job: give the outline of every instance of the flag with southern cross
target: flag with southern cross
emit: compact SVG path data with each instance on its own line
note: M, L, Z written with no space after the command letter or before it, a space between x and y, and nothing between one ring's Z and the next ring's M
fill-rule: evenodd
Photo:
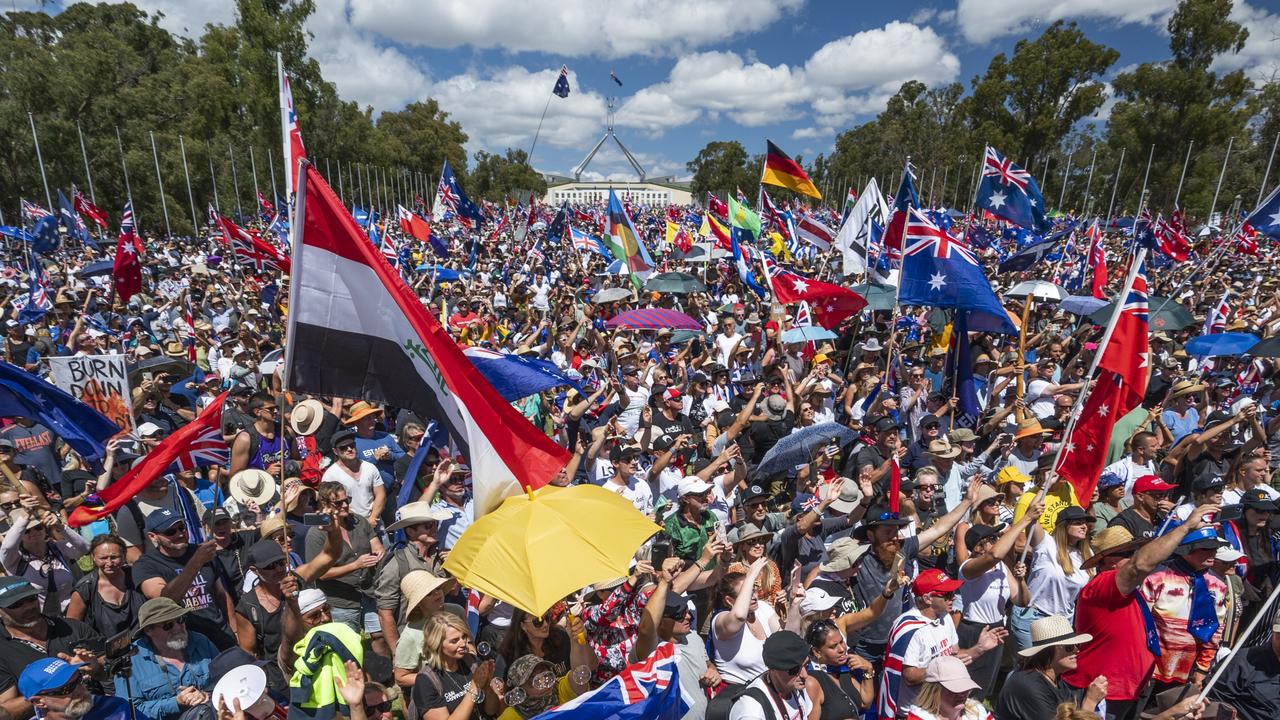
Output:
M1016 330L992 289L976 256L963 244L936 226L917 208L909 208L910 217L906 224L899 301L901 305L920 305L961 309L983 313L996 320L996 324L1009 334L1014 334Z
M1280 186L1276 187L1246 219L1245 223L1260 233L1280 240Z
M557 96L561 98L567 98L570 93L567 65L562 65L552 92Z
M1003 156L993 148L987 146L978 194L978 207L1022 227L1042 231L1050 228L1045 216L1044 199L1038 186L1031 174Z
M59 213L59 221L66 229L69 235L79 240L82 244L96 247L96 243L92 241L86 226L76 211L72 202L61 189L58 189Z

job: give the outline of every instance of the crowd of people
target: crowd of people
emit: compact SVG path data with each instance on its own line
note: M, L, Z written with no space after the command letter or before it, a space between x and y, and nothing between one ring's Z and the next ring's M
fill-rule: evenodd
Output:
M849 720L856 717L1023 720L1107 718L1276 717L1280 707L1280 613L1266 603L1280 579L1279 491L1280 394L1269 358L1190 356L1185 348L1226 291L1234 310L1227 329L1272 336L1280 325L1276 256L1219 255L1212 236L1198 250L1222 260L1172 265L1152 283L1200 318L1182 328L1152 326L1149 388L1141 410L1117 430L1095 497L1054 504L1054 465L1104 329L1055 303L1005 299L1025 337L970 332L979 417L960 417L945 316L927 308L870 306L835 328L835 340L784 342L798 312L746 289L730 263L694 263L664 240L664 222L703 211L628 205L661 271L688 271L706 289L656 293L606 271L607 259L545 238L555 207L517 239L515 233L455 232L447 282L439 271L414 274L431 250L414 246L399 259L412 285L458 344L546 359L568 380L514 402L527 420L573 454L557 484L595 484L619 495L663 529L637 551L630 574L583 588L539 616L487 595L475 606L442 564L474 519L469 466L431 438L431 418L356 398L310 397L289 391L282 376L289 283L277 273L236 265L221 238L144 238L144 291L118 303L107 276L82 273L102 255L69 243L45 262L53 307L40 317L6 311L5 361L46 378L50 356L120 354L145 371L132 389L133 430L111 441L100 473L36 418L6 417L0 430L0 566L0 709L8 717L181 720L349 715L354 720L526 720L597 687L672 642L686 718ZM111 517L73 530L67 515L121 478L225 391L220 427L228 461L163 473ZM703 324L702 332L607 328L606 320L638 306L678 309ZM790 259L797 272L851 286L833 253L810 250ZM1026 278L1049 278L1048 267L997 276L991 250L985 268L998 291ZM1109 230L1110 256L1123 265L1130 238ZM22 263L15 260L8 295L26 292ZM803 449L758 470L783 441ZM623 300L592 301L604 287L627 288ZM1222 669L1205 702L1199 692Z

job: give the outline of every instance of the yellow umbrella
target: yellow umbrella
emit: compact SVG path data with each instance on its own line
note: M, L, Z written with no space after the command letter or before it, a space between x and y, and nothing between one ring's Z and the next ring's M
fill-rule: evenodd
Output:
M554 604L584 586L629 574L629 564L640 544L662 529L636 510L632 504L616 494L594 485L579 485L566 488L547 486L529 495L508 497L497 510L484 516L465 530L450 552L443 567L463 585L498 598L535 615L541 615Z

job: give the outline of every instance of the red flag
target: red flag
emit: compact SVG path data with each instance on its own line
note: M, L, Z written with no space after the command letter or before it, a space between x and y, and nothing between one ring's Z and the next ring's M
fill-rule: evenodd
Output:
M860 311L867 305L866 299L848 288L808 278L782 268L769 258L765 258L764 263L769 282L776 300L784 305L804 301L809 303L813 319L820 325L829 330L837 328L843 320Z
M121 302L126 303L132 296L141 292L142 284L140 256L143 250L142 244L136 236L133 218L132 203L127 202L123 213L112 272L113 285L117 296Z
M402 206L397 206L398 212L398 218L402 232L422 242L430 242L430 227L426 221Z
M276 210L273 204L260 192L258 192L257 197L261 208L264 213L269 216L273 216L276 214Z
M177 463L177 467L194 467L206 459L220 459L227 449L220 430L222 409L227 393L223 392L195 420L168 436L127 473L98 494L96 499L92 496L73 511L68 521L72 527L80 527L113 514L152 482L166 473ZM209 458L209 453L214 453L213 458Z
M728 228L724 227L712 214L708 214L706 217L712 235L715 239L714 247L732 251L733 247Z
M891 458L890 473L890 481L888 495L889 512L897 514L899 512L901 489L901 469L896 455Z
M1090 241L1088 256L1092 271L1091 295L1097 299L1107 299L1105 291L1108 276L1107 274L1106 255L1101 233L1095 221L1086 234Z
M1121 296L1123 300L1105 337L1098 366L1098 375L1086 399L1081 413L1065 439L1057 463L1058 475L1072 484L1078 502L1089 503L1106 461L1106 452L1115 423L1140 404L1146 391L1149 350L1148 341L1148 290L1144 267L1139 265ZM1139 263L1144 255L1140 250Z
M75 211L90 218L104 230L109 226L107 214L97 207L91 202L78 190L76 189L73 200L73 207Z
M722 219L727 219L729 211L728 205L713 194L708 192L707 196L708 208L710 212Z

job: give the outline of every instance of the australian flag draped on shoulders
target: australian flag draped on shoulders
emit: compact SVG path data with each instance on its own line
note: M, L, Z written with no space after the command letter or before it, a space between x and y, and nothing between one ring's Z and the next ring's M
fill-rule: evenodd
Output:
M904 305L922 305L972 311L971 328L1013 334L1017 333L1007 313L995 295L975 255L963 244L936 226L920 210L909 208L910 216L906 224L899 302Z
M982 209L1019 226L1043 232L1050 227L1045 215L1044 199L1037 184L1028 172L1003 156L993 148L987 146L977 203Z
M622 720L678 720L688 711L689 703L683 696L680 689L675 645L669 642L659 643L654 653L641 662L630 665L619 674L596 689L579 696L560 706L536 716L536 720L596 720L603 718Z

